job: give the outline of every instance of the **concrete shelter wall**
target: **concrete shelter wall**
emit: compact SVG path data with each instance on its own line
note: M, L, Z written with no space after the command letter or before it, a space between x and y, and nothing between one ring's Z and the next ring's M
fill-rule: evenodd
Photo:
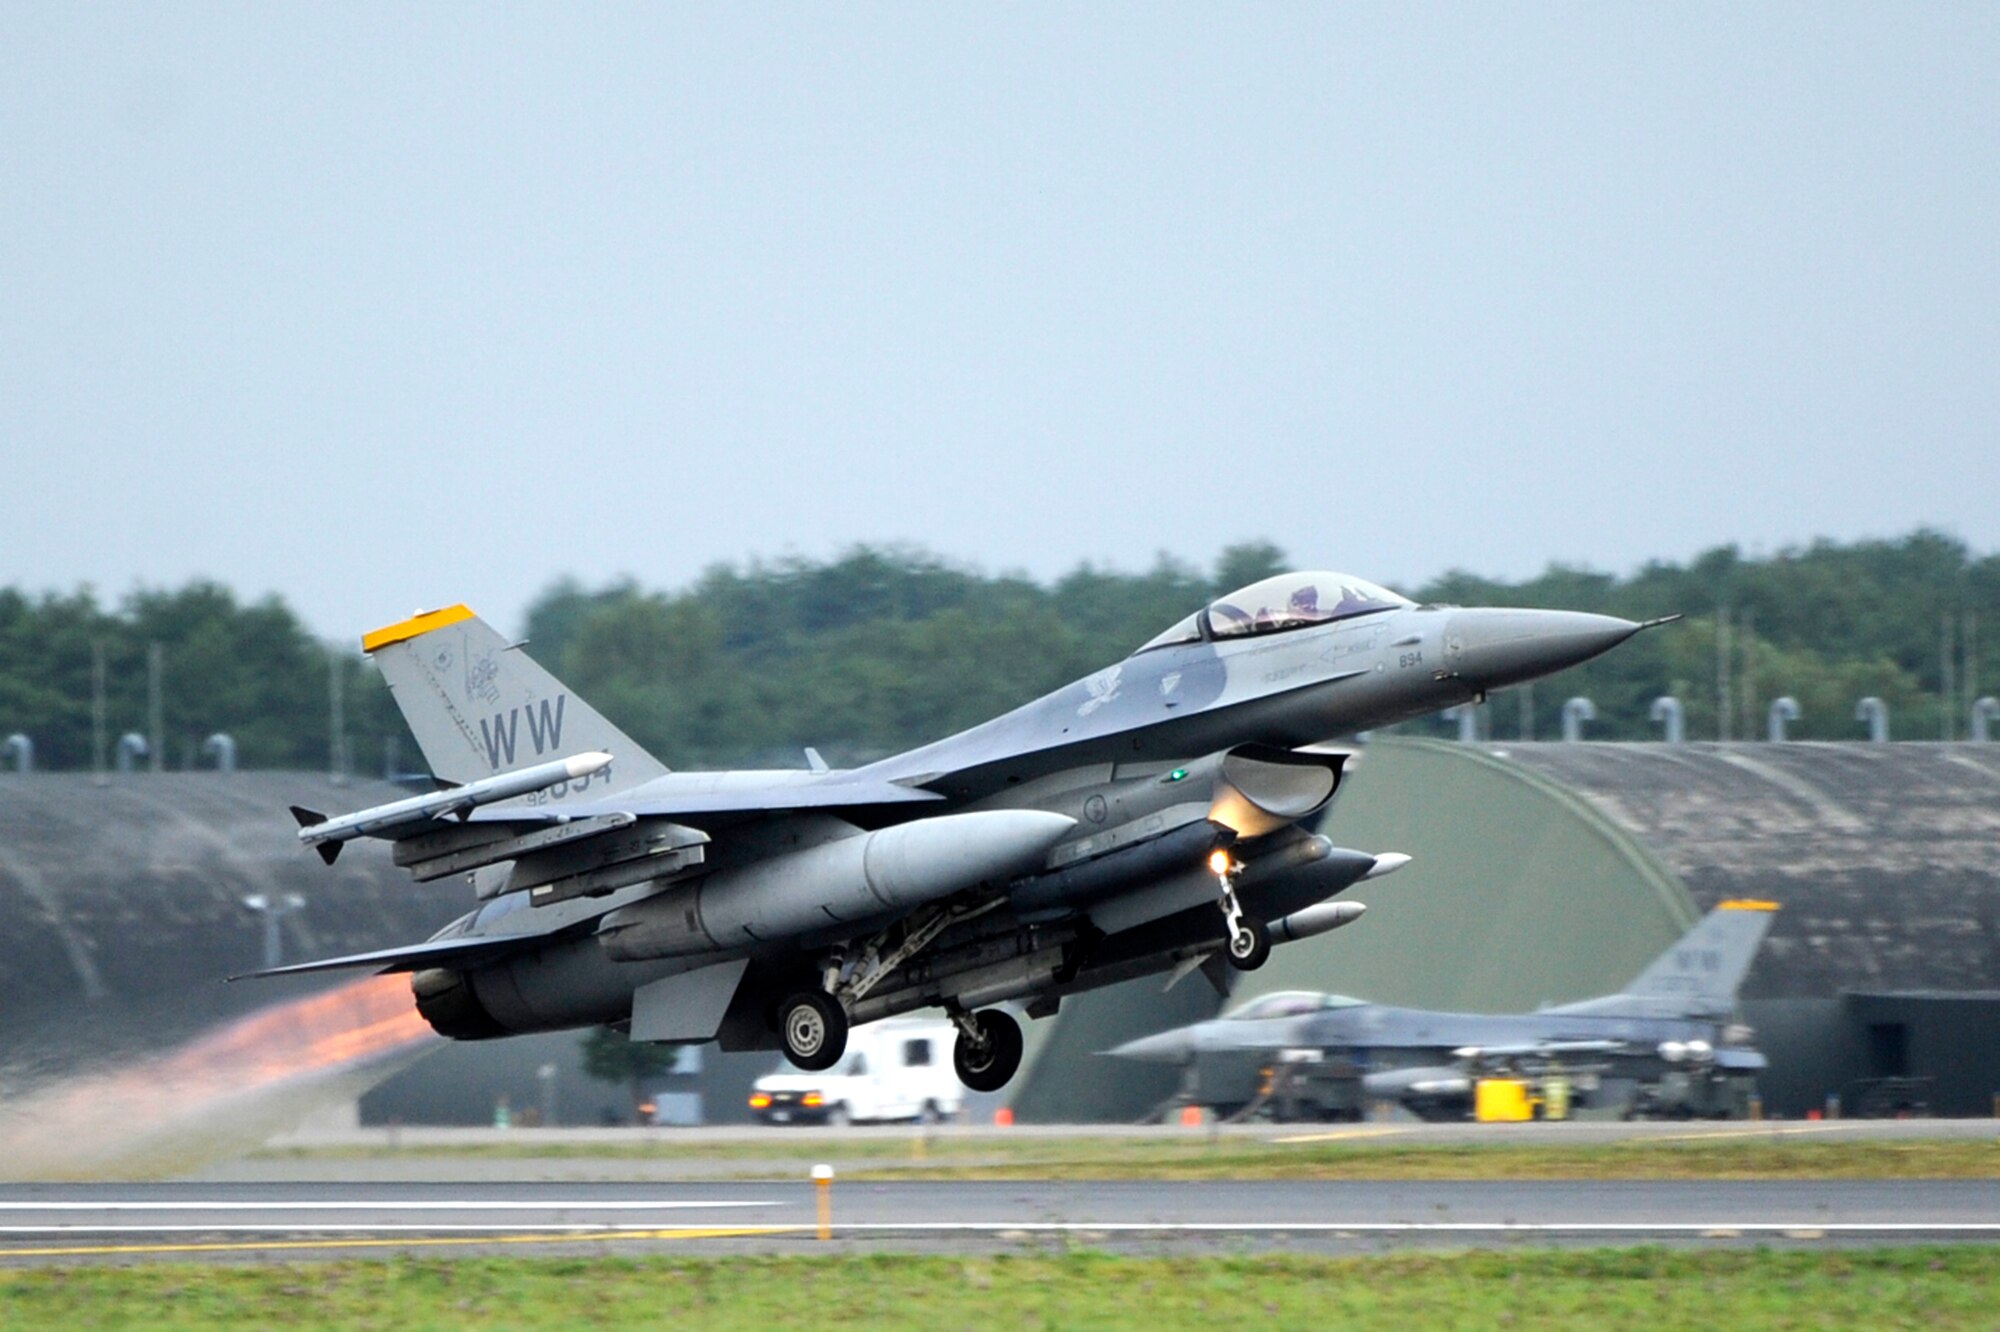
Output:
M1576 792L1611 822L1636 837L1685 884L1702 910L1727 897L1762 897L1782 906L1744 988L1745 998L1824 997L1848 989L1977 991L2000 988L2000 743L1749 743L1479 745Z
M53 1070L93 1056L159 1049L213 1023L351 979L346 973L225 984L225 978L263 964L263 922L242 904L247 894L301 895L307 906L282 918L280 930L286 962L375 948L423 938L467 908L467 895L452 885L415 886L391 864L386 845L367 840L350 846L331 869L297 841L289 803L338 812L406 796L409 792L380 781L334 785L325 775L290 772L120 774L99 785L87 774L0 774L0 1039L9 1067Z

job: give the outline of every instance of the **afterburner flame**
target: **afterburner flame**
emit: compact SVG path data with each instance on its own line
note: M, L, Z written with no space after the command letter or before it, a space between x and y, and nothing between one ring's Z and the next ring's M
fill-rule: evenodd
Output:
M127 1062L115 1070L77 1075L8 1102L0 1114L0 1171L13 1178L71 1177L106 1174L158 1175L254 1146L318 1107L355 1095L442 1042L416 1012L406 976L385 974L263 1009L214 1029L176 1050Z
M201 1038L163 1059L169 1076L181 1075L197 1079L224 1076L236 1087L267 1085L282 1079L357 1063L430 1038L432 1030L415 1010L407 976L383 974L255 1013Z

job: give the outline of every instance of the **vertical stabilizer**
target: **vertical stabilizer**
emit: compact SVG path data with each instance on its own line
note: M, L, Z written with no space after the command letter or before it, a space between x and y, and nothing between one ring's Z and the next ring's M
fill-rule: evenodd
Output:
M1777 903L1763 901L1725 900L1643 970L1623 991L1623 995L1686 1001L1688 1012L1727 1013L1735 1007L1736 995L1777 909Z
M594 789L606 792L643 783L668 771L661 763L463 605L423 614L364 636L363 648L376 662L434 775L461 784L533 764L595 750L613 755L609 786L600 781Z

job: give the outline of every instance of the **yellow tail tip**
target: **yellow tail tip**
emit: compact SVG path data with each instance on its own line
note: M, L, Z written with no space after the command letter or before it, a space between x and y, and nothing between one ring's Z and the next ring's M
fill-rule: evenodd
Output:
M420 613L410 618L363 635L362 646L364 653L372 653L384 647L414 638L436 629L474 618L474 612L467 606L459 604L444 609Z

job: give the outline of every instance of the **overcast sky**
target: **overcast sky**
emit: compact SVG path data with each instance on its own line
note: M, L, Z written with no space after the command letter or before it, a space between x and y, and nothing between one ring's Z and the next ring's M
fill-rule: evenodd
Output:
M1513 578L1562 560L1616 571L1734 541L1754 549L1939 526L1986 552L2000 547L2000 5L635 6L74 4L13 0L0 8L0 585L123 592L213 576L249 597L276 590L321 634L348 637L422 607L467 600L507 628L557 576L681 587L710 564L907 541L976 567L1053 577L1085 560L1135 570L1163 549L1205 565L1225 543L1268 536L1299 563L1410 585L1453 566Z

